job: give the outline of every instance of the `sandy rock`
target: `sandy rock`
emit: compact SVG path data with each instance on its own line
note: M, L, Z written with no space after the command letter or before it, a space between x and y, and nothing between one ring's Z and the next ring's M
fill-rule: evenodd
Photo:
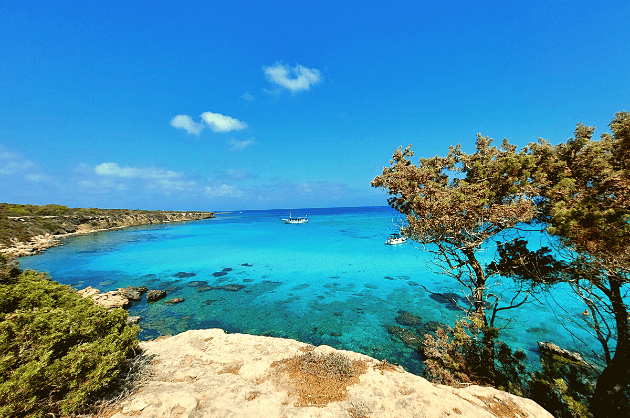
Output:
M47 249L61 244L60 240L51 234L32 236L28 242L22 242L15 238L11 238L11 247L0 248L0 253L18 257L39 254Z
M406 372L402 369L358 353L337 350L326 346L315 347L293 340L238 334L227 334L219 329L187 331L176 336L140 343L145 354L153 357L147 373L150 377L143 387L119 403L114 411L106 411L107 417L122 418L129 416L150 417L395 417L447 417L468 418L505 417L552 418L550 414L533 401L515 396L492 388L473 386L462 389L433 384L418 376ZM308 390L294 374L296 369L292 371L283 366L296 359L308 356L341 355L353 364L363 364L362 369L342 391L344 395L318 406L299 406L305 402L299 400L303 390Z
M83 297L87 297L95 295L100 293L101 292L97 289L90 286L78 291L78 293Z
M77 292L83 297L91 297L95 304L99 305L109 310L117 308L123 308L127 307L131 304L128 299L117 291L113 291L102 293L97 289L88 286L88 287Z

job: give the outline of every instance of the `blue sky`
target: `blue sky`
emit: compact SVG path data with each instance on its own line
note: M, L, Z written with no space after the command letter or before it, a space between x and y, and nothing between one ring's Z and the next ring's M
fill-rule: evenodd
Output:
M472 150L477 133L523 145L542 137L556 144L571 137L577 122L596 127L599 136L617 111L630 109L630 1L540 1L242 2L3 1L0 17L0 202L43 204L52 203L83 207L195 210L219 210L386 205L386 196L368 183L383 170L397 146L413 144L416 158L445 154L451 144L462 143L464 150Z

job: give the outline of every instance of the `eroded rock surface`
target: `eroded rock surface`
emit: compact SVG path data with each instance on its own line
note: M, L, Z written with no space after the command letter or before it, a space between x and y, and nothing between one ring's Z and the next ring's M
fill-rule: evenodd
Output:
M102 293L97 289L89 286L77 292L84 297L91 297L95 304L99 305L107 309L124 308L130 306L130 300L118 291L113 291Z
M153 302L161 299L165 297L167 293L163 290L149 290L146 294L146 298L148 302Z
M154 356L146 373L151 376L143 387L117 405L114 410L104 411L104 416L122 418L130 416L149 417L398 417L435 417L482 418L486 417L551 418L550 414L533 401L487 387L471 386L461 389L433 384L418 376L410 374L399 368L358 353L336 350L326 346L315 347L293 340L238 334L227 334L219 329L187 331L176 336L140 343L146 355ZM304 401L308 388L315 377L305 375L311 368L290 367L299 356L319 355L323 358L331 354L345 358L360 371L349 377L340 396L321 397L317 406L310 406ZM334 390L335 386L320 382L321 392Z

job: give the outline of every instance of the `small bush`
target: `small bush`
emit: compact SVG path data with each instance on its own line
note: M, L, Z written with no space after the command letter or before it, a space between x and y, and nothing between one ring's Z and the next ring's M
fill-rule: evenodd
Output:
M48 413L70 414L85 402L88 396L107 386L117 375L120 369L137 344L136 336L140 328L126 324L127 312L119 308L108 313L104 308L94 305L90 298L81 298L76 291L48 279L45 274L27 271L13 279L5 273L0 279L0 417L43 417Z

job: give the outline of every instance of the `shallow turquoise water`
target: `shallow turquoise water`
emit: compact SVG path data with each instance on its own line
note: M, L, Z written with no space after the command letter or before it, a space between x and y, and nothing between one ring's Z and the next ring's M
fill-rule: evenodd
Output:
M218 327L227 331L292 338L317 345L323 344L359 352L400 364L412 372L420 372L420 362L416 351L388 332L387 327L396 324L399 309L410 312L426 321L436 321L451 324L458 313L423 290L423 285L435 292L461 292L451 280L430 271L431 256L410 243L396 246L383 245L393 227L397 213L386 207L293 210L293 216L309 215L309 224L285 225L280 219L287 216L286 211L249 211L218 215L215 219L177 224L132 228L70 238L65 245L51 249L40 255L20 259L21 267L49 272L56 281L78 288L93 286L105 291L131 285L168 290L168 298L183 297L186 302L175 304L137 302L129 310L131 315L142 315L140 339L147 339L192 329ZM507 312L503 339L514 346L525 350L532 361L536 361L536 341L550 341L574 351L584 348L565 331L561 322L589 344L595 344L581 329L557 318L547 304L538 304ZM576 318L584 307L569 299L561 288L553 293ZM229 284L242 285L237 292L213 288Z

